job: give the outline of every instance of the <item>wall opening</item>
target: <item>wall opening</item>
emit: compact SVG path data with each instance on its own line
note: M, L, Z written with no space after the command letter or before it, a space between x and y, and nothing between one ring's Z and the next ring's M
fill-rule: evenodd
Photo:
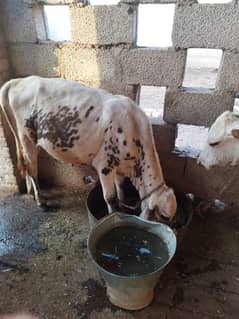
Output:
M239 115L239 92L235 94L234 104L233 108L233 112L238 113Z
M69 6L65 5L44 5L43 8L46 31L46 34L47 40L58 41L70 41L71 39L70 17L70 13Z
M187 50L187 57L185 73L184 77L183 86L188 87L214 88L215 88L216 81L217 75L221 60L222 56L222 50L218 49L200 49L194 48Z
M137 46L146 47L168 47L172 46L172 34L174 15L175 8L175 4L139 4L138 8L137 29Z
M175 143L175 151L184 152L191 155L197 157L200 152L203 148L207 140L208 132L208 128L201 126L178 124L177 126L178 132L177 137Z
M139 107L144 110L144 111L149 118L153 119L161 117L163 117L164 107L164 103L166 91L166 87L146 86L141 86L139 96Z

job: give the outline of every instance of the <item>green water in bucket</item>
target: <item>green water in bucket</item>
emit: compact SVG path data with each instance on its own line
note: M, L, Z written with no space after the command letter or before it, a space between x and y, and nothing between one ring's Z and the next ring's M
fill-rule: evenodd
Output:
M116 227L111 230L102 236L97 243L95 256L97 263L107 270L118 275L129 276L134 276L143 275L154 271L163 265L164 265L168 258L168 250L166 244L156 235L142 229L129 226L123 226L121 227Z

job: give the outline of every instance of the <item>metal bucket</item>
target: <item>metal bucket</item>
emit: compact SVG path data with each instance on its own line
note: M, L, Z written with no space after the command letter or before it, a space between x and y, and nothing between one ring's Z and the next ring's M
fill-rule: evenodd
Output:
M192 200L186 195L182 193L176 193L177 203L177 211L174 219L172 224L167 224L172 228L175 233L177 237L177 242L181 243L187 231L189 225L192 219L193 213ZM108 215L107 205L104 200L103 195L102 189L100 183L97 183L91 191L89 192L86 203L87 210L90 227L91 228L102 218ZM123 186L125 195L126 193L128 204L134 206L139 199L138 193L134 187L130 183L126 181ZM125 208L118 207L118 211L134 215L139 215L140 211L125 210Z
M93 260L105 281L107 289L107 293L111 302L115 305L122 308L130 310L136 310L144 308L151 303L154 295L154 288L160 276L162 271L172 258L176 249L176 237L171 228L166 225L159 223L144 220L139 217L122 213L113 213L103 218L92 227L88 239L88 250L89 254ZM118 226L131 226L143 229L156 235L166 244L168 251L168 258L165 263L153 272L138 276L123 276L112 273L108 271L98 264L95 257L96 251L96 244L103 235Z

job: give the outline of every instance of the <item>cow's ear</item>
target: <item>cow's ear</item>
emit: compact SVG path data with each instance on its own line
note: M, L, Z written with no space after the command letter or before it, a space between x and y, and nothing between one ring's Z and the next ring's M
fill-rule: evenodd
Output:
M221 142L223 140L225 132L225 122L223 121L216 121L209 130L208 135L208 144L215 144Z
M234 138L238 138L239 140L239 129L232 129L231 133Z

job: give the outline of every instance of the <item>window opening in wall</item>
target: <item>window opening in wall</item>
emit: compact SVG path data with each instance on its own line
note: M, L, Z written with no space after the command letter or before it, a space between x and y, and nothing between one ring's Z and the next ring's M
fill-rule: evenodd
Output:
M193 48L195 49L187 49L187 57L185 73L184 77L183 86L188 87L196 87L211 88L215 88L216 79L222 56L222 50L216 49L199 49Z
M70 19L70 13L69 6L65 5L44 5L43 10L44 8L44 14L46 29L47 38L48 40L59 41L67 41L71 40Z
M178 151L183 152L181 151L188 153L193 156L194 154L196 157L203 148L207 140L208 132L208 128L201 126L178 124L177 126L178 132L177 137L175 143L175 150Z
M148 47L168 47L172 46L172 33L174 16L175 6L174 4L139 4L138 10L137 31L137 46Z
M220 3L218 4L223 3L228 3L233 1L231 0L198 0L198 3L202 4L205 3L211 4L216 3Z
M145 86L141 86L140 90L139 99L139 104L140 108L144 110L148 117L153 118L163 117L164 106L164 102L166 90L166 87Z
M236 93L235 96L234 103L233 112L238 113L239 115L239 93Z

